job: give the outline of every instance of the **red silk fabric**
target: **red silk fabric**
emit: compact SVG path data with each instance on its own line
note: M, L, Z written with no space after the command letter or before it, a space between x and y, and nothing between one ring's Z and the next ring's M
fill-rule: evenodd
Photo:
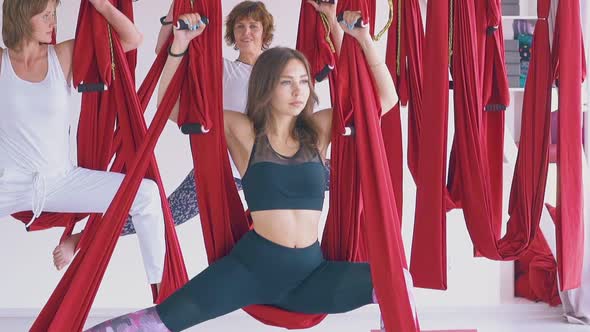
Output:
M423 103L422 118L429 120L422 121L418 135L419 148L415 165L415 178L417 189L414 232L410 269L416 286L421 287L439 289L446 289L446 212L447 208L445 183L446 169L448 98L449 94L448 71L449 56L448 52L449 22L448 18L449 6L447 1L428 1L423 61L424 72L428 74L429 79L425 80L423 84Z
M399 0L393 4L393 20L388 35L386 57L386 63L394 80L400 101L391 112L382 117L382 131L388 159L389 168L394 188L395 198L398 208L398 214L401 221L403 201L403 162L402 133L400 115L400 105L408 105L408 148L407 155L410 172L416 178L420 127L422 119L423 101L422 95L423 87L423 67L422 62L424 38L424 32L419 1L415 0L404 1L400 9Z
M559 28L558 56L559 60L558 73L559 93L557 165L558 171L558 190L556 218L557 254L558 270L561 290L566 290L578 288L581 282L581 278L584 237L582 171L582 120L581 89L584 67L580 12L580 1L560 1L558 6L557 21Z
M360 197L360 182L358 170L353 166L349 167L348 162L352 165L356 164L356 159L349 160L346 156L356 156L356 148L352 137L343 136L346 125L352 125L352 112L333 111L333 114L330 167L332 171L330 176L331 190L329 197L329 209L321 243L323 251L327 259L345 261L368 261L368 255L364 247L361 225L363 219L362 204ZM305 55L309 62L312 70L321 70L327 66L334 66L328 77L330 88L332 106L333 110L339 110L338 104L339 100L337 88L338 69L335 65L336 55L326 41L326 31L318 13L304 0L302 4L297 42L296 48ZM336 9L339 13L342 7ZM315 77L319 72L314 72Z
M519 143L519 153L530 154L531 162L537 169L538 174L543 176L537 180L527 179L521 175L530 171L523 163L517 165L513 182L520 181L530 189L539 188L533 192L535 208L532 217L540 220L543 205L538 206L544 199L549 159L550 117L552 70L552 65L550 53L548 17L551 2L547 0L538 2L538 15L541 19L537 21L533 38L533 47L525 91L521 124L521 138L539 137L542 149L535 148L535 142L529 139L522 139ZM542 300L551 304L556 304L553 287L557 288L557 282L547 282L548 278L557 277L555 260L539 228L536 236L527 252L516 261L517 278L515 286L515 293L530 299ZM511 213L525 213L526 201L520 200L511 201L509 208ZM510 196L523 197L513 190Z
M380 126L381 109L370 70L359 45L350 36L345 35L341 51L342 55L338 62L338 75L347 79L337 81L338 107L337 112L352 112L352 119L355 128L356 164L351 163L353 156L343 156L347 160L345 167L358 167L360 179L360 193L362 201L364 219L362 225L376 291L378 295L386 329L400 331L419 331L410 307L402 269L406 266L404 250L400 232L400 222ZM345 0L339 3L339 10L360 10L363 18L373 23L375 5L373 1ZM340 194L336 188L330 194ZM340 134L335 127L333 134Z
M301 5L297 38L296 44L296 48L306 56L310 63L312 76L316 78L324 78L335 68L336 62L336 55L331 47L335 45L330 43L327 39L331 40L331 36L329 36L329 28L327 29L320 15L316 12L315 8L306 1L301 1Z
M557 272L557 265L555 259L543 234L539 231L533 242L527 251L520 259L515 262L515 296L523 297L535 302L542 301L547 303L552 306L558 306L561 302L558 291Z
M535 31L534 49L524 96L522 127L518 154L510 199L510 215L506 235L500 239L501 211L501 176L502 158L503 120L500 115L484 111L486 105L500 105L505 101L503 80L499 78L497 69L489 70L500 65L497 58L502 49L496 40L501 40L501 29L495 32L498 36L483 36L482 12L487 8L487 24L499 21L495 15L498 4L495 0L488 3L488 7L476 7L472 2L455 2L452 71L454 82L456 132L449 174L449 188L454 202L462 207L472 241L480 254L493 260L513 260L521 256L531 244L537 232L543 201L547 174L551 75L548 40L548 29L545 20L538 21ZM425 104L424 117L429 119L421 135L421 144L419 163L419 168L416 219L411 268L416 286L446 289L446 277L445 208L449 207L444 200L446 191L444 177L446 154L446 112L441 112L435 107L447 107L446 93L438 82L446 78L446 64L440 59L446 57L446 18L430 20L430 11L437 6L436 13L447 12L446 4L429 2L429 17L426 36L426 48L433 47L433 51L425 50L425 70L434 78L424 85ZM540 17L547 17L549 8L548 0L540 0L538 8ZM430 96L433 88L429 84L438 84L436 99ZM439 70L427 69L438 61ZM429 30L430 22L437 25L438 29ZM493 82L491 90L486 87L489 81ZM438 33L436 37L428 33Z

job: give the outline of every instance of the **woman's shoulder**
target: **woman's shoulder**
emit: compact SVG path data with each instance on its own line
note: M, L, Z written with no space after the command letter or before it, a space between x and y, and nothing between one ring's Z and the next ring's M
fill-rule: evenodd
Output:
M53 47L59 61L64 74L64 76L67 82L70 82L72 73L73 54L74 48L74 38L57 44Z
M248 77L251 71L252 67L252 66L241 62L239 61L230 60L226 58L223 58L223 61L224 73L233 73L232 75L242 76L247 75Z
M224 110L224 117L229 119L232 121L238 121L241 125L245 125L252 126L252 122L249 117L245 113L233 110Z
M230 60L224 57L223 58L223 64L224 72L226 72L232 68L234 67L233 61Z
M51 47L55 50L59 57L60 56L67 56L73 54L74 44L74 40L72 39L57 44L53 46L51 44L50 47Z
M238 71L237 63L226 58L223 58L223 69L224 79L231 79L235 77L237 75Z
M224 116L225 126L229 133L233 136L239 140L247 139L253 137L254 129L254 124L247 115L240 112L229 110L224 110Z

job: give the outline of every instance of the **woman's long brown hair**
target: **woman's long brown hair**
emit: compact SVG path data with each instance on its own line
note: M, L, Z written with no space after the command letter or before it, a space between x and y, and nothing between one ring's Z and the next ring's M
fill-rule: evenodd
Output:
M313 88L309 63L303 54L293 49L281 47L276 47L263 52L258 58L252 70L249 82L247 104L247 115L253 123L256 136L258 136L266 133L270 118L272 94L279 83L281 74L289 61L294 59L300 61L305 67L309 77L310 95L306 103L304 110L297 116L295 125L291 136L299 140L300 144L312 148L317 148L318 138L318 130L311 118L314 105L318 100Z

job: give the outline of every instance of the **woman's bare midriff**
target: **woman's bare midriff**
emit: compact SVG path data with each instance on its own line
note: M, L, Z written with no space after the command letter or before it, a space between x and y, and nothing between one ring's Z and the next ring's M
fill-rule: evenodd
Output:
M321 215L321 211L309 210L266 210L264 211L256 211L251 213L254 224L254 230L263 237L275 243L286 247L295 248L304 248L309 246L316 242L318 238L318 223Z

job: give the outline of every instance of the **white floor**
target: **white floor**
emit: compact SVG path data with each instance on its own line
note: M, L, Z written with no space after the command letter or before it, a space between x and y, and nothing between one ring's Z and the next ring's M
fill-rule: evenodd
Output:
M559 308L550 308L542 304L512 304L501 307L478 308L425 308L421 310L420 318L422 330L445 329L476 329L480 332L590 332L590 326L571 325L564 322ZM368 332L372 329L377 329L379 324L379 316L376 306L363 308L351 313L330 316L319 325L306 331L313 332L328 331L349 332ZM240 311L202 324L186 331L245 332L267 332L284 330L263 325ZM27 331L34 319L29 310L0 310L0 331L12 332ZM87 327L125 311L118 310L103 311L91 312Z

